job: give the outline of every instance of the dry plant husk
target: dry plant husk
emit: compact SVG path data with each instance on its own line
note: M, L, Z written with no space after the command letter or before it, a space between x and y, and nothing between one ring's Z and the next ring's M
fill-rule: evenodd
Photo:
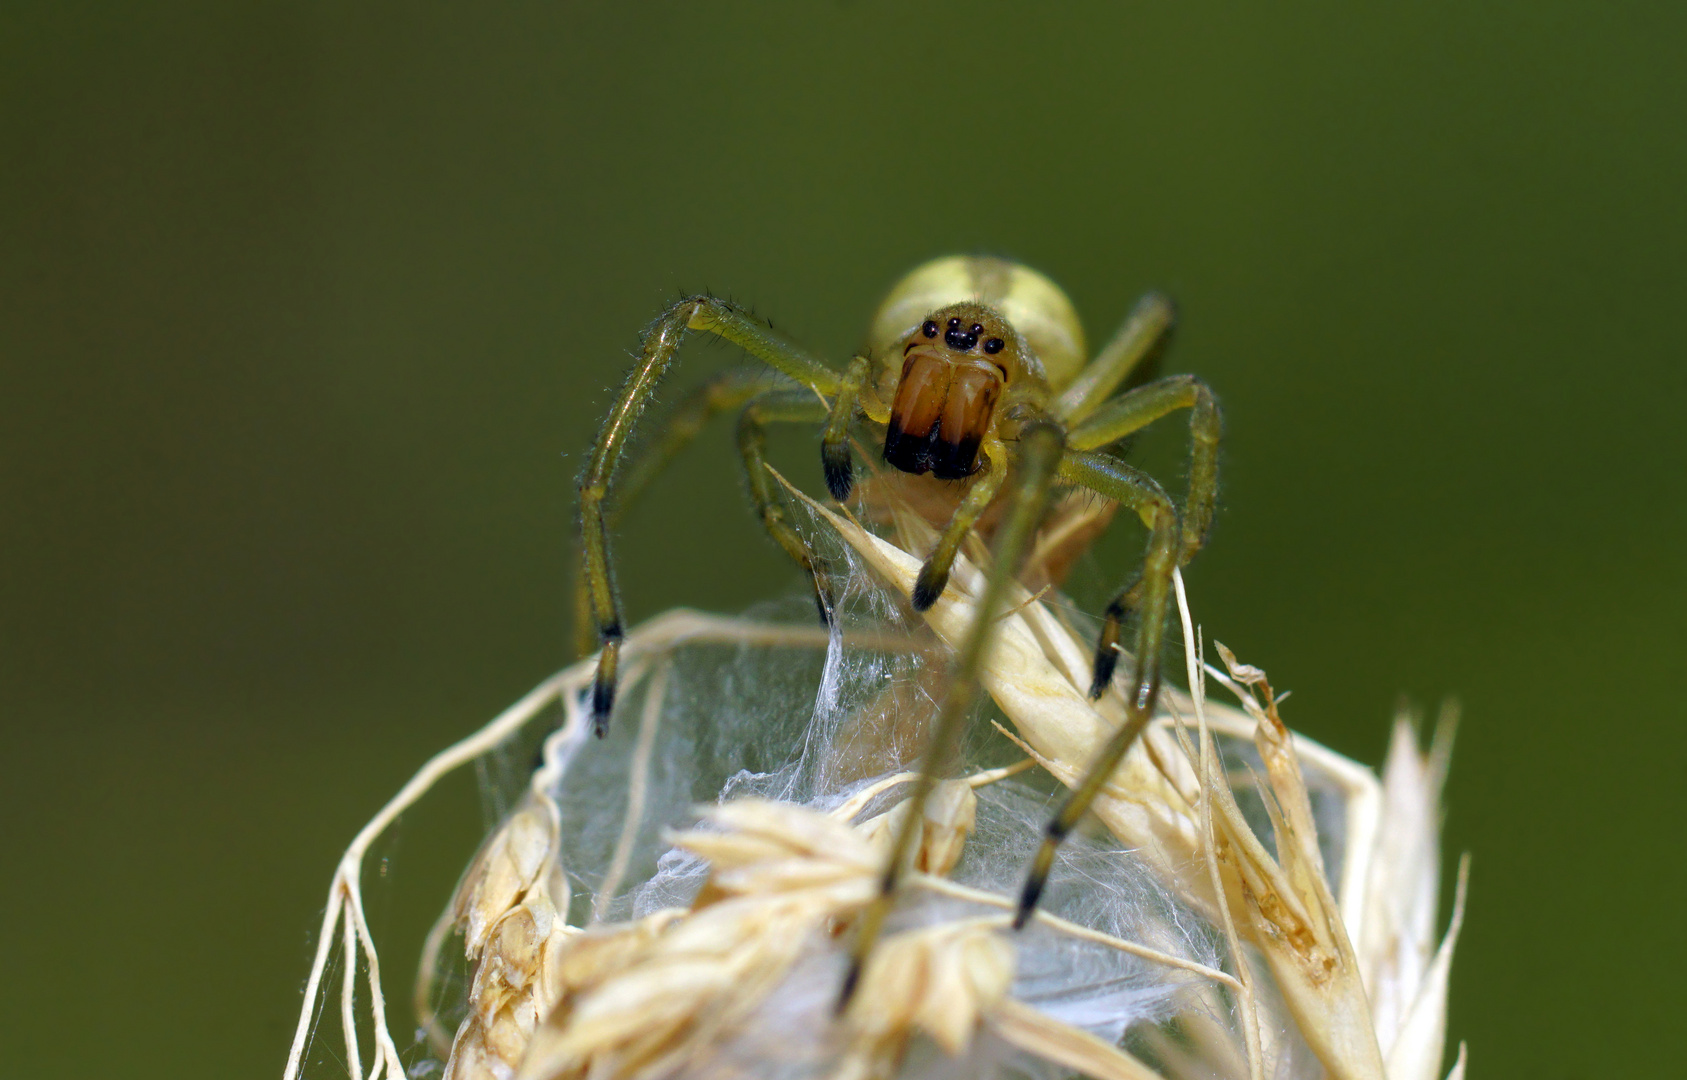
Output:
M1208 668L1177 582L1192 693L1166 688L1157 720L1113 775L1088 827L1063 849L1042 916L1023 934L1007 930L1008 911L1058 785L1073 785L1123 711L1115 695L1088 702L1089 637L1042 597L1022 590L1003 619L982 681L995 706L928 805L905 892L846 1014L832 1014L855 919L874 891L952 647L970 620L981 581L982 545L958 562L946 595L921 618L902 605L932 534L920 514L890 510L888 538L798 496L835 566L851 568L840 631L672 612L628 635L624 707L608 740L590 741L580 697L591 663L560 673L523 702L561 700L565 716L517 806L481 848L427 945L418 1004L448 1080L697 1077L1088 1076L1101 1078L1312 1077L1438 1080L1444 1056L1447 982L1463 904L1463 872L1451 924L1437 941L1440 797L1450 746L1450 721L1425 754L1410 716L1397 719L1383 777L1288 730L1263 674L1219 648L1226 670ZM348 963L340 1025L353 1059L359 1023L350 1018L359 946L374 994L380 982L355 887L365 836L335 875ZM429 767L470 761L514 732L519 706ZM369 1075L396 1077L399 1066L378 996L368 1023L378 1049ZM446 979L447 954L461 952L467 979ZM1209 681L1235 696L1235 707L1205 699ZM1082 534L1084 503L1056 528ZM337 924L325 919L324 957Z

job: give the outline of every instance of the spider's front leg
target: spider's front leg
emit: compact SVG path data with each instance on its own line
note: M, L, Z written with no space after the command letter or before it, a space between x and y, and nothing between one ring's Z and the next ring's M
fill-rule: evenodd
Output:
M1140 616L1125 720L1094 757L1082 779L1048 825L1024 887L1013 926L1023 928L1035 908L1048 878L1056 851L1102 791L1115 768L1152 718L1161 680L1161 654L1173 573L1179 564L1181 528L1175 505L1159 484L1145 473L1106 455L1070 450L1060 462L1059 475L1063 481L1084 486L1135 511L1151 531L1141 576L1117 597L1109 610L1109 625L1116 640L1118 623L1114 609L1120 607L1126 594L1133 593ZM1116 653L1104 629L1105 668L1110 673ZM1101 673L1104 661L1097 657L1097 684L1105 688Z
M1043 418L1030 421L1020 431L1014 465L1015 481L1004 523L995 536L991 560L974 613L956 652L947 693L920 764L919 774L901 825L895 836L874 898L864 910L857 932L850 965L836 1005L840 1013L847 1007L893 902L913 841L923 827L924 808L941 770L946 767L975 700L979 673L1018 567L1047 511L1057 463L1061 461L1065 437L1059 425Z
M1092 407L1083 420L1073 426L1059 471L1061 479L1090 489L1135 511L1151 532L1141 573L1115 595L1107 608L1096 652L1090 697L1099 698L1111 684L1118 655L1117 647L1125 613L1134 609L1139 615L1132 676L1127 688L1125 721L1106 742L1048 827L1026 881L1014 924L1022 928L1036 907L1060 844L1087 812L1121 760L1152 718L1160 684L1161 657L1173 572L1200 551L1212 523L1217 491L1217 450L1222 434L1222 419L1214 397L1204 381L1183 374L1156 380ZM1179 408L1190 409L1191 455L1188 491L1182 515L1161 486L1148 475L1104 454L1087 452L1114 443Z
M844 384L837 373L759 320L721 300L707 296L694 296L675 303L646 329L638 363L629 374L598 435L579 486L582 541L583 576L591 614L601 648L592 701L594 730L600 737L605 733L614 706L623 623L614 585L605 508L615 470L640 416L653 397L687 331L711 332L735 344L819 395L838 395Z
M747 367L729 370L692 389L673 410L656 436L638 448L636 458L617 476L615 501L607 507L604 527L612 532L633 504L637 502L661 472L695 440L712 418L723 412L738 408L769 389L769 373L762 368ZM586 658L600 648L583 561L576 559L575 604L576 657Z

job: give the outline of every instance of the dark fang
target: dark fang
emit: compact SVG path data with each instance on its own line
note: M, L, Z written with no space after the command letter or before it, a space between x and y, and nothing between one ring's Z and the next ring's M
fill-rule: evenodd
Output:
M941 439L941 426L935 422L923 438L905 433L893 417L887 430L883 460L899 470L916 474L930 473L939 479L951 480L967 478L977 471L980 437L970 437L954 442Z
M847 501L853 485L851 456L847 443L832 444L822 443L822 463L827 488L834 499L840 502Z

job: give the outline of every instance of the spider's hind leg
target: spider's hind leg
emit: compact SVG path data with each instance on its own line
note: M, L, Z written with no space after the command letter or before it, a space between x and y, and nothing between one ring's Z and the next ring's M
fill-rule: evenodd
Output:
M782 422L817 424L827 419L829 410L827 406L806 389L770 390L750 400L740 415L737 432L737 439L751 496L762 524L774 541L810 575L821 622L830 625L836 600L826 565L809 547L787 520L783 500L765 463L766 428L769 424Z

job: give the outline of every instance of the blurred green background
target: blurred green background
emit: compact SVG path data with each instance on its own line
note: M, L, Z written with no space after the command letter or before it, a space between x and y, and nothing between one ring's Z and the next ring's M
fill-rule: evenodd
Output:
M0 1051L7 1075L278 1076L333 861L357 828L421 760L568 660L572 481L642 325L682 289L728 292L832 358L846 356L883 288L918 260L955 250L1011 254L1064 283L1099 340L1148 286L1172 290L1185 318L1166 370L1200 372L1218 391L1228 419L1222 513L1190 584L1207 631L1291 690L1290 722L1348 754L1378 762L1396 696L1465 704L1448 799L1447 849L1475 853L1471 908L1454 973L1451 1037L1471 1041L1473 1075L1566 1078L1673 1072L1681 1011L1683 715L1673 668L1683 648L1687 364L1687 10L1666 4L1346 5L858 3L605 5L7 4L0 17L0 877L7 977L0 981ZM626 523L620 579L634 621L679 603L731 611L799 584L748 516L724 425ZM401 829L373 915L392 948L396 1027L406 1036L409 956L483 828L471 775ZM1183 452L1177 424L1144 445L1145 461L1175 479ZM817 492L811 436L796 435L779 459ZM1097 554L1112 574L1135 559L1141 537L1123 528ZM724 349L691 348L676 387L728 362Z

